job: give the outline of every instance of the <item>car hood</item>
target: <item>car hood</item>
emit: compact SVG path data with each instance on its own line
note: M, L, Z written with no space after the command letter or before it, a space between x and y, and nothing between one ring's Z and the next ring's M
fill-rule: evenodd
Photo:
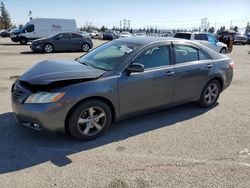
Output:
M43 42L47 40L49 38L44 37L42 38L40 38L33 41L32 43Z
M97 69L81 64L78 62L73 60L69 61L50 61L46 60L41 62L37 64L24 74L20 79L22 81L28 82L29 84L34 85L46 85L59 81L64 81L81 79L96 79L105 73L107 71Z

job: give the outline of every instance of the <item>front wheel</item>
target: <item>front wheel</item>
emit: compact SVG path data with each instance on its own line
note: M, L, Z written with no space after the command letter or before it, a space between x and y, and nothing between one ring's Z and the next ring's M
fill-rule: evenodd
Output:
M112 118L112 114L110 109L108 105L104 102L100 100L90 100L82 103L75 108L71 113L68 120L68 130L71 136L79 140L91 140L96 138L102 135L109 127L111 123Z
M212 80L208 82L208 83L204 88L202 92L201 96L198 102L201 107L210 107L214 105L218 102L217 101L220 95L221 89L220 83L216 80Z
M52 53L54 49L52 45L50 44L45 44L43 48L43 51L46 53Z

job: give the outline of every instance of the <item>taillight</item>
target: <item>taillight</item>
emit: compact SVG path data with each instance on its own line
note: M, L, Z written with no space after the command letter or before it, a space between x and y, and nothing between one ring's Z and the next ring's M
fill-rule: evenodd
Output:
M229 64L230 68L233 69L234 67L234 62L232 60Z

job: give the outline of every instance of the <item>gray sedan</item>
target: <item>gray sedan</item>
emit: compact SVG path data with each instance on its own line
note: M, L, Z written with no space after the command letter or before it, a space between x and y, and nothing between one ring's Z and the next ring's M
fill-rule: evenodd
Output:
M81 51L88 52L93 46L92 40L89 36L85 36L77 33L60 33L51 36L47 38L43 38L35 40L31 43L30 47L32 51L36 52L40 52L49 53L61 51Z
M233 63L229 57L218 53L200 44L194 42L178 39L157 38L145 37L130 38L118 39L103 45L75 60L69 61L44 61L36 65L24 74L12 87L12 107L17 119L21 124L37 130L63 132L67 132L75 138L82 140L87 140L94 139L103 134L109 127L112 122L119 121L136 115L166 108L172 106L195 101L202 107L210 107L216 104L221 92L229 86L233 77Z

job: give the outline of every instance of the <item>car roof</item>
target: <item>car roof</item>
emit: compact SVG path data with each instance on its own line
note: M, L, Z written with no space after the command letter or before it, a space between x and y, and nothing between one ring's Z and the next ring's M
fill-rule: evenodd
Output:
M172 38L168 37L151 37L148 36L144 37L138 37L122 38L116 39L116 41L118 41L132 43L143 45L151 43L154 43L168 41L183 41L183 39Z

